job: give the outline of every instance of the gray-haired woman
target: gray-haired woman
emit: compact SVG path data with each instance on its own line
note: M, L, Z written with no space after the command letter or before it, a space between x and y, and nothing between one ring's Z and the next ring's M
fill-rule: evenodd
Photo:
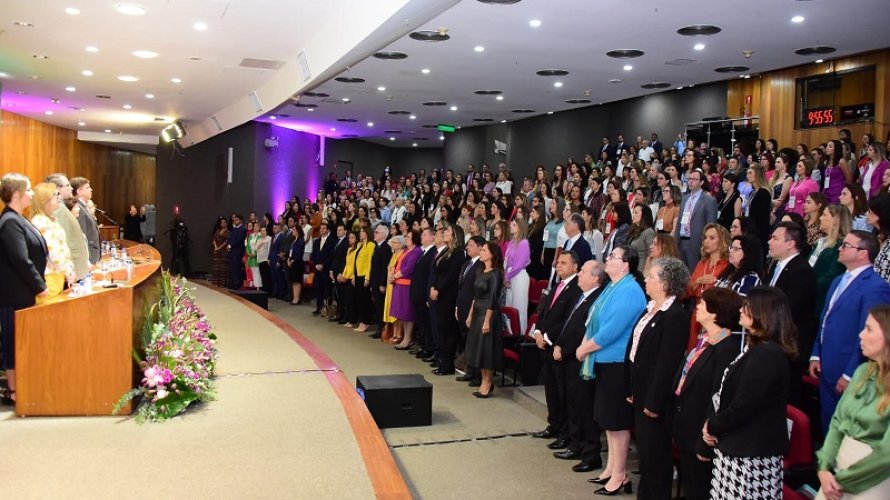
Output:
M681 260L671 257L655 259L645 278L646 293L652 299L636 325L627 347L625 366L629 373L628 399L633 405L641 474L638 497L650 499L669 499L672 479L672 438L666 421L671 412L672 384L675 375L682 362L688 336L690 317L680 301L685 294L690 277L688 269Z

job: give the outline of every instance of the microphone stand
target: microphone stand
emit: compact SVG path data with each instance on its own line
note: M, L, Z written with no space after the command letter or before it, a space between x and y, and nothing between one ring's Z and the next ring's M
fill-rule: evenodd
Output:
M97 208L96 207L96 212L99 213L114 225L119 227L121 225L109 216L107 214L104 210Z

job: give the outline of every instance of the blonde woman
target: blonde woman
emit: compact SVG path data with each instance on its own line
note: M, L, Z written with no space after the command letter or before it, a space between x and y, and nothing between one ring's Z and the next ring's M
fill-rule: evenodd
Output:
M505 270L504 285L506 289L506 305L518 309L520 324L520 332L512 332L517 335L521 335L525 332L528 314L528 294L530 283L529 276L526 270L530 262L530 246L527 238L528 226L525 220L521 218L514 218L509 225L509 241L506 246L504 264Z
M49 296L37 299L38 304L60 293L64 288L66 281L70 285L76 281L76 274L66 238L66 234L53 215L61 204L58 187L53 183L40 183L33 188L34 195L31 201L31 222L40 232L46 241L48 250L46 271L44 277L49 290Z
M824 209L822 214L819 218L820 230L827 235L818 240L809 257L809 262L816 276L817 290L814 312L819 318L822 314L827 293L833 280L845 271L845 267L838 262L838 257L844 237L852 230L850 212L840 205L830 205Z
M823 447L817 454L821 489L818 497L832 500L844 498L869 499L890 499L890 469L887 465L890 460L889 443L890 415L890 305L880 305L872 309L859 336L862 353L869 360L857 368L833 415Z

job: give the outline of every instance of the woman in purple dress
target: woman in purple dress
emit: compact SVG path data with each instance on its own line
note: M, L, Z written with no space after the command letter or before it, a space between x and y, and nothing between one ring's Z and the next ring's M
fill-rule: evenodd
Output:
M827 143L826 150L826 159L827 165L824 176L825 177L823 191L830 205L839 203L840 196L845 184L853 182L853 174L851 168L843 157L843 146L839 140L832 140Z
M409 292L412 276L417 262L423 253L420 247L420 232L412 231L405 239L406 250L396 263L390 278L393 286L390 314L398 320L395 324L395 333L392 342L401 341L396 347L397 350L407 350L413 341L413 329L415 318L413 306L410 301Z

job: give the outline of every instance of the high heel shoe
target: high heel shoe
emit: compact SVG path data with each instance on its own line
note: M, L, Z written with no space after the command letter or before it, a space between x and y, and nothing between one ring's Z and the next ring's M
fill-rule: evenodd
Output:
M623 491L626 494L632 494L633 490L632 483L626 475L625 478L621 485L615 490L608 490L605 485L601 488L597 489L594 493L597 495L608 496L615 496L619 494Z
M492 385L489 390L488 393L483 394L481 391L477 391L472 393L474 397L481 399L486 399L492 396L494 391L494 386Z
M611 476L603 478L592 478L588 479L588 482L595 484L604 485L608 483L608 482L611 478Z

